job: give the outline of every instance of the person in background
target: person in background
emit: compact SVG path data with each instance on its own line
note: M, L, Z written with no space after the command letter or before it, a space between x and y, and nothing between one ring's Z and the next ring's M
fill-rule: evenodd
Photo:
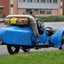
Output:
M33 10L31 10L30 13L31 16L35 17L34 12L33 14Z

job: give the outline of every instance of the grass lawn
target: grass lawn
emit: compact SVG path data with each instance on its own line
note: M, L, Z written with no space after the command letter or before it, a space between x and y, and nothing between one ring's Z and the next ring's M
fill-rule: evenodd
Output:
M22 53L15 55L10 55L4 56L0 56L0 64L64 64L64 51L63 50L59 51L58 50L56 51L48 51L34 52L26 53Z

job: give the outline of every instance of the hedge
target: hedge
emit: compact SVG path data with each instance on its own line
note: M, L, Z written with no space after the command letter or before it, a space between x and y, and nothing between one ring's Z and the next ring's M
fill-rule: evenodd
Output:
M44 22L57 22L64 21L64 16L50 16L46 17L37 17L43 19Z

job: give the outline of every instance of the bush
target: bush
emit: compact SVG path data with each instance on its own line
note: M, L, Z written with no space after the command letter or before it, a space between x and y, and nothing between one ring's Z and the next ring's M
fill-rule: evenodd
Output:
M46 17L37 17L43 19L44 22L53 22L64 21L64 16L50 16Z

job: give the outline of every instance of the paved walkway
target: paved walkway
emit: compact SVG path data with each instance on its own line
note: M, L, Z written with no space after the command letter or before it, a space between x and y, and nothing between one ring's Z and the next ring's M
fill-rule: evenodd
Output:
M42 48L37 50L33 49L29 49L31 50L29 52L33 53L31 52L36 52L43 51L41 52L46 51L50 51L55 50L59 50L59 49L51 47L47 48ZM7 50L7 46L5 45L0 45L0 56L9 55L9 54ZM19 52L20 53L24 53L21 48Z

